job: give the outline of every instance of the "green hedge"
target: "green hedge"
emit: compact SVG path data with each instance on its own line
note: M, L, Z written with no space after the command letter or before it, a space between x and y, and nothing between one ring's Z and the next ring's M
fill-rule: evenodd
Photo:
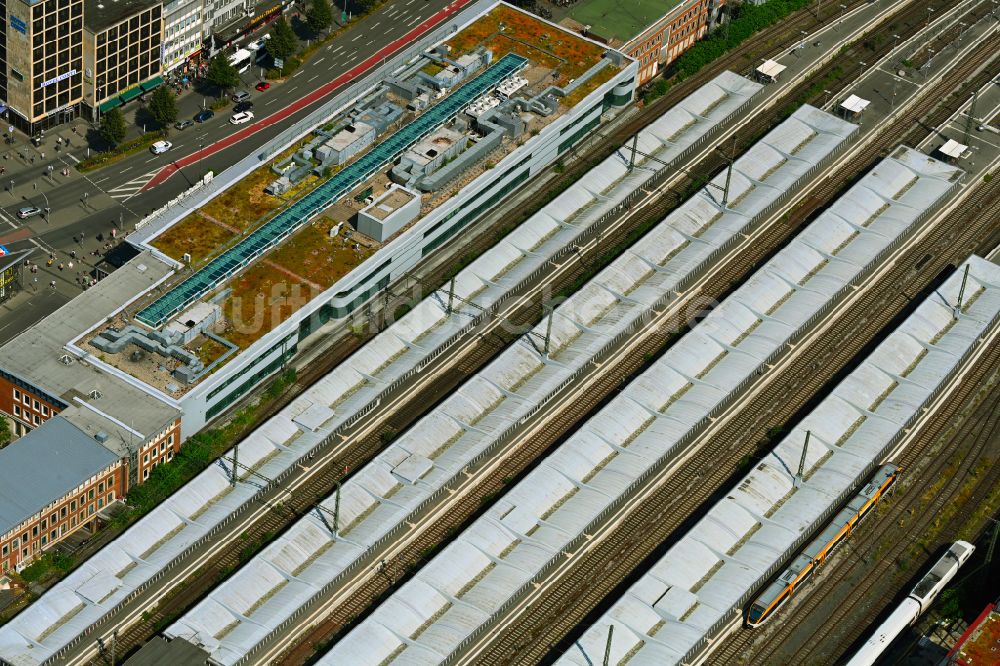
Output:
M739 45L755 33L782 20L792 13L809 5L811 0L769 0L761 5L741 4L735 11L728 30L728 37L724 26L720 26L708 37L696 43L674 62L677 79L682 80L692 75L705 66Z
M127 157L147 149L154 143L165 138L166 134L165 130L158 130L145 133L133 139L124 142L112 149L95 154L75 166L81 172L87 172L119 161Z
M114 518L114 526L121 527L149 512L219 457L246 433L248 426L252 425L260 407L276 399L296 381L295 369L289 369L280 375L262 392L262 403L245 407L234 415L228 424L219 428L206 429L188 438L171 461L157 466L151 472L149 478L129 491L126 503L127 509Z

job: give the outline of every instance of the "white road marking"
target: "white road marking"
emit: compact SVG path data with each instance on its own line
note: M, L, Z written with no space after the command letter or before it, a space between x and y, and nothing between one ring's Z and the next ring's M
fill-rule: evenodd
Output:
M80 163L81 160L80 160L73 155L67 152L66 156L71 159L76 163Z
M144 186L161 170L155 169L107 191L108 195L115 199L126 200L139 193Z
M307 83L311 82L320 76L317 74L307 80Z
M315 61L315 64L319 65L318 64L324 61L325 57L321 57Z
M361 38L363 33L359 32L351 41L353 42L356 41Z

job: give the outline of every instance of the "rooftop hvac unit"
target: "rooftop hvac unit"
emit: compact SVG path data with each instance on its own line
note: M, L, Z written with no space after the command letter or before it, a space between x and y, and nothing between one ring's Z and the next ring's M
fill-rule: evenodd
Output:
M184 253L182 256L182 262L188 264L192 263L191 262L192 257L191 257L190 253Z

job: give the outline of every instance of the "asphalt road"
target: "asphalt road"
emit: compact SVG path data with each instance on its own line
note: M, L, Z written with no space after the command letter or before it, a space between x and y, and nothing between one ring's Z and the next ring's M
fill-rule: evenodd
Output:
M161 156L143 152L99 170L80 175L73 167L88 154L83 136L88 127L78 121L78 135L67 126L50 130L41 147L30 146L22 135L13 146L2 147L4 173L0 173L0 243L12 251L33 249L31 259L41 265L38 274L25 274L26 290L0 306L0 345L82 291L77 281L81 267L87 273L99 259L90 253L102 247L97 234L107 237L113 228L131 229L134 223L179 194L210 169L217 173L253 152L316 108L315 104L300 110L281 123L261 128L249 138L213 154L144 192L141 188L165 165L219 141L242 127L229 124L230 109L218 111L213 119L181 131L171 130L172 149ZM364 61L374 52L395 41L450 4L450 0L392 0L330 42L288 79L261 93L253 89L260 73L256 67L241 75L254 103L255 122L285 107ZM191 118L209 98L191 91L178 98L182 118ZM16 217L17 209L27 205L52 209L47 219L37 215L23 222ZM71 147L56 151L56 136L71 140ZM130 121L139 104L134 102L124 109ZM51 267L45 265L50 252L56 258ZM71 250L79 254L75 260L68 255ZM72 272L67 266L70 260L75 261ZM327 99L343 88L331 91ZM55 279L55 290L48 285Z

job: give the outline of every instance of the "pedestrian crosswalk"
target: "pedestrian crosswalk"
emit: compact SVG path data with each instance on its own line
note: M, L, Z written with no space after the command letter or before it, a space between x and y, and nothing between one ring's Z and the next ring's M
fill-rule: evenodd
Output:
M121 201L127 200L139 193L142 189L160 170L159 168L132 179L123 184L106 191L111 197Z

